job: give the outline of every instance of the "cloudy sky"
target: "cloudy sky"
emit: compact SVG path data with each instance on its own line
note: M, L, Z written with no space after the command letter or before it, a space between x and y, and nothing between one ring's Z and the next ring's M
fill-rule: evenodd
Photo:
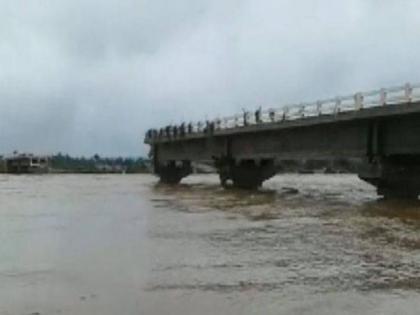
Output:
M79 155L144 155L148 149L141 143L145 129L183 120L198 119L234 113L243 108L272 107L291 102L305 101L409 82L420 82L420 2L416 0L395 1L387 0L355 0L341 1L319 0L64 0L0 0L0 154L15 150L53 153L58 151Z

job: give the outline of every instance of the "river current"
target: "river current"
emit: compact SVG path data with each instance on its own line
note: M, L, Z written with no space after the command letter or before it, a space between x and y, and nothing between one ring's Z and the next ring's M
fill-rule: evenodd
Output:
M181 185L173 187L158 185L155 177L148 175L72 175L16 176L0 175L0 315L69 314L113 315L120 314L170 315L208 314L418 314L420 309L420 202L387 201L378 199L373 188L353 175L280 175L264 183L264 188L257 192L221 188L215 175L195 175L184 179Z

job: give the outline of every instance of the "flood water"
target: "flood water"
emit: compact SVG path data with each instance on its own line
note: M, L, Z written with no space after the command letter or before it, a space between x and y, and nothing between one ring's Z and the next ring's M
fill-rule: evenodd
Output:
M351 175L282 175L267 181L260 192L249 192L220 188L215 175L190 176L177 187L156 185L157 179L148 175L121 175L105 176L83 175L13 176L1 175L0 183L0 314L98 314L102 315L131 314L171 315L200 314L418 314L420 307L420 202L378 201L373 188Z

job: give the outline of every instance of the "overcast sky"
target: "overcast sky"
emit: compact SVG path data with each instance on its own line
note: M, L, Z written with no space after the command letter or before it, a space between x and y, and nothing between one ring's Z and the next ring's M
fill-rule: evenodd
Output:
M354 0L343 1L319 0L206 0L0 0L0 154L15 150L51 153L62 151L78 155L145 155L148 148L141 143L146 129L186 119L203 119L236 112L242 108L272 107L291 102L305 101L409 82L420 82L420 1Z

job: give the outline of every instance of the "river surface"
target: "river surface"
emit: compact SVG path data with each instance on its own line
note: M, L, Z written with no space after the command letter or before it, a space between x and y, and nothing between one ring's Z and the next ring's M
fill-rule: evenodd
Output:
M189 176L178 187L156 185L157 179L148 175L121 175L105 176L83 175L14 176L0 175L0 314L32 315L47 314L125 315L249 314L420 314L420 202L397 202L378 200L373 188L351 175L282 175L267 181L260 192L249 192L220 188L215 175Z

